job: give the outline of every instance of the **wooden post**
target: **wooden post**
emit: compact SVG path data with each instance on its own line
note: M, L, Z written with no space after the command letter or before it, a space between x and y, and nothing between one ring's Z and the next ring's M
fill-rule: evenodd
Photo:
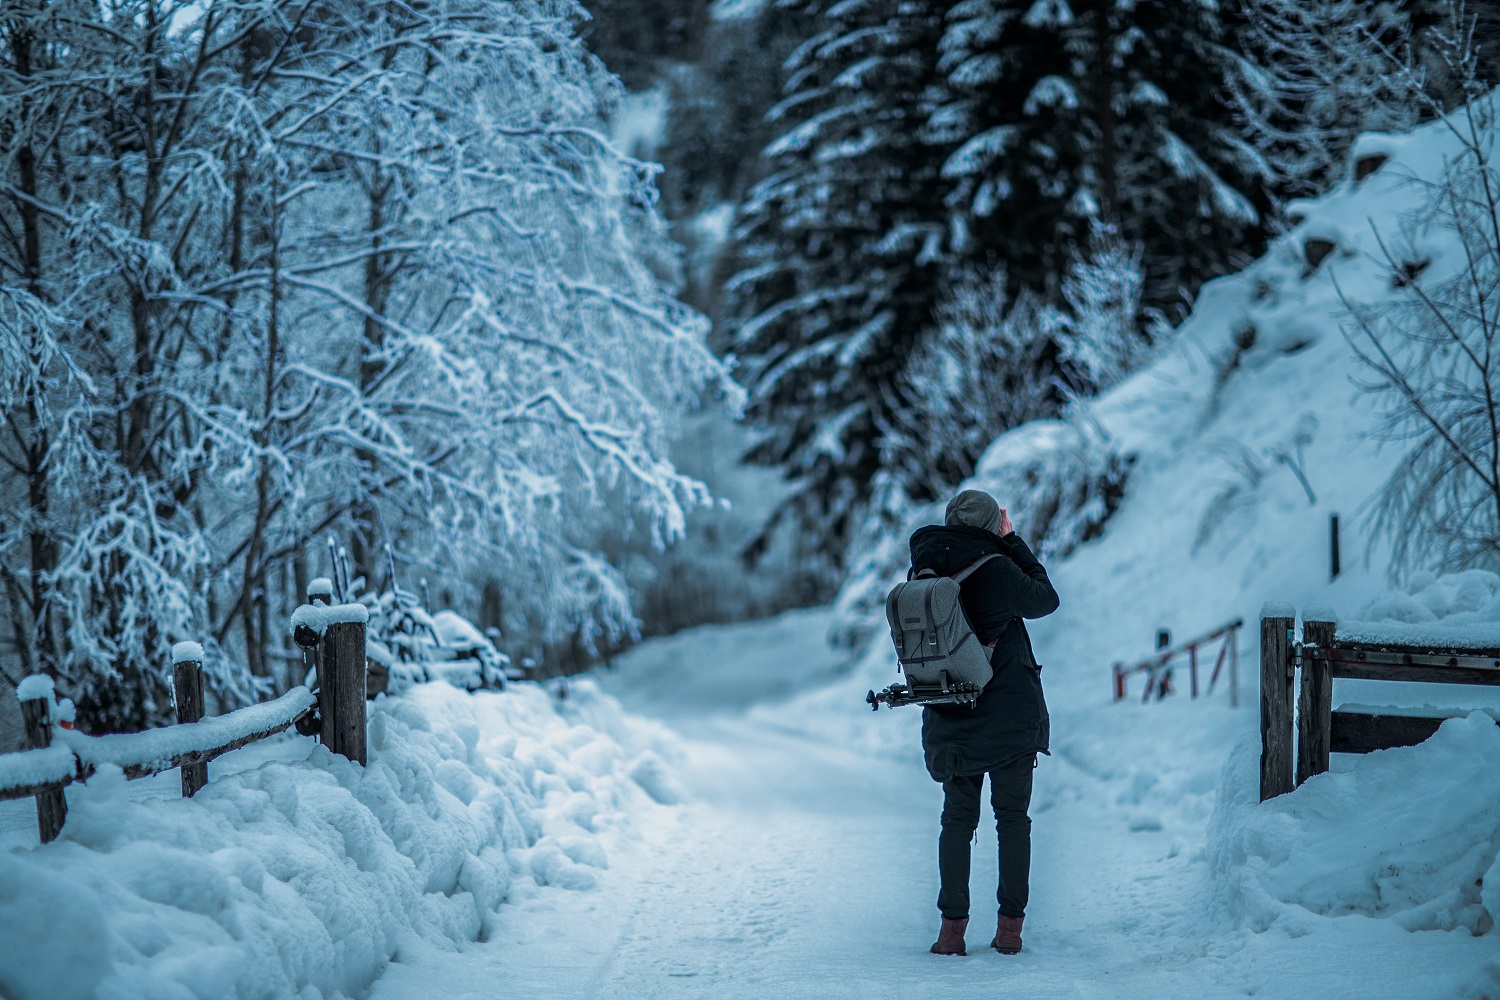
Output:
M1125 684L1125 671L1123 665L1116 662L1113 666L1113 678L1114 682L1113 693L1113 700L1116 702L1122 701L1126 697Z
M367 763L366 722L366 624L362 621L340 621L329 624L324 632L320 660L320 690L324 705L322 724L323 740L329 749L363 765Z
M1239 707L1238 657L1237 644L1238 625L1231 627L1226 640L1229 644L1230 694L1230 707Z
M1261 724L1262 746L1260 777L1260 797L1261 801L1292 790L1294 786L1293 710L1292 667L1290 658L1294 617L1281 615L1267 616L1263 614L1261 622Z
M1341 571L1339 514L1332 514L1330 522L1331 532L1330 531L1331 580L1337 579Z
M1195 644L1189 647L1190 671L1190 682L1191 698L1196 699L1199 694L1198 657L1198 648Z
M52 698L50 694L45 697L27 699L20 702L27 744L32 749L46 748L52 744L51 707ZM35 797L40 841L45 844L53 841L60 833L66 820L67 804L63 790L59 787L38 792Z
M176 719L179 724L198 722L204 717L204 698L201 647L184 643L174 648L173 659L174 696L176 707ZM185 764L180 768L182 792L183 797L191 797L208 782L208 767L207 762ZM192 658L195 653L198 658Z
M1300 688L1297 725L1298 737L1296 781L1299 785L1312 775L1324 773L1329 769L1331 748L1332 682L1330 663L1326 658L1304 655ZM1325 649L1333 644L1336 628L1335 622L1305 620L1303 626L1304 650L1313 645Z

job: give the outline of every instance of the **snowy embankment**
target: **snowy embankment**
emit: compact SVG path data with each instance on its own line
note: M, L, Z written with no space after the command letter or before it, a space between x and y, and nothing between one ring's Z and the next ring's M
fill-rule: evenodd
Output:
M546 885L590 889L618 839L632 837L630 815L678 794L663 756L675 752L663 729L627 718L591 682L581 682L560 702L534 684L472 695L436 682L370 705L370 766L362 769L305 738L287 738L287 758L234 772L231 755L194 799L137 799L117 768L104 764L86 786L70 788L68 826L54 845L0 854L0 994L11 1000L87 997L349 997L361 995L389 961L409 947L449 949L487 935L501 905Z
M1246 270L1204 286L1191 315L1141 370L1067 419L1028 424L995 440L968 486L988 490L1009 507L1022 535L1044 518L1052 526L1044 556L1063 601L1060 612L1031 626L1053 716L1054 755L1038 773L1038 810L1077 794L1114 799L1103 821L1124 837L1161 830L1194 868L1202 898L1193 911L1231 937L1274 929L1289 937L1324 931L1328 947L1349 948L1352 914L1405 927L1414 970L1444 935L1496 934L1500 735L1484 716L1453 719L1427 745L1354 758L1335 755L1334 770L1271 804L1256 805L1256 615L1266 600L1331 606L1346 618L1480 626L1500 622L1500 578L1485 573L1413 578L1406 594L1387 594L1390 545L1370 535L1372 499L1403 454L1402 444L1378 444L1379 402L1355 385L1360 366L1345 333L1348 301L1372 307L1400 293L1382 244L1424 281L1445 280L1463 261L1454 234L1419 222L1445 161L1459 155L1455 138L1438 122L1405 138L1367 137L1354 151L1366 175L1294 210L1300 222ZM912 755L918 739L916 713L873 716L859 705L863 692L897 680L877 604L905 567L904 536L869 553L839 601L841 635L866 635L869 645L846 681L763 716L826 733L881 754ZM1110 665L1145 658L1160 627L1182 639L1238 618L1250 625L1241 641L1242 709L1228 711L1222 688L1203 703L1170 705L1110 704ZM1447 708L1453 714L1500 707L1495 689L1338 681L1334 707L1346 703ZM1500 966L1472 967L1461 977L1472 995L1500 996ZM1342 515L1343 573L1330 581L1330 515ZM942 507L920 510L908 527L941 520ZM1105 487L1123 469L1123 492Z

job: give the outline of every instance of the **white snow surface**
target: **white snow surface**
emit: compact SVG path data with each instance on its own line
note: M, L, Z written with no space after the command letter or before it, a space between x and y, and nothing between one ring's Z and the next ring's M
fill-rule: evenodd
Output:
M0 789L16 789L66 780L75 774L76 761L72 753L64 746L55 743L45 748L35 749L0 755Z
M502 902L524 900L544 886L573 891L595 886L617 842L629 835L628 813L657 806L631 773L663 770L673 742L648 724L630 722L587 681L573 684L561 705L535 684L471 695L440 683L421 686L398 698L376 700L370 708L370 765L365 769L295 736L261 750L260 765L238 770L230 757L210 765L211 782L192 799L135 797L136 785L107 765L85 785L69 788L70 812L63 836L51 845L0 853L0 994L11 1000L96 998L361 997L392 957L427 948L453 956L462 943L494 934Z
M1338 623L1335 640L1362 644L1433 649L1477 650L1500 650L1500 622L1490 625L1458 625L1445 622L1431 623L1375 622L1356 620L1345 620Z
M55 730L54 739L67 746L85 766L111 765L122 768L133 766L160 766L187 753L217 749L235 741L289 723L316 702L307 688L299 686L272 701L245 707L226 714L191 723L178 724L135 733L94 736L71 730Z
M55 687L53 679L45 674L33 674L24 677L16 687L16 696L19 701L35 700L41 698L50 699L54 697Z
M291 627L294 631L299 626L308 627L321 636L331 624L367 623L369 618L368 609L362 604L354 603L329 606L304 604L298 607L291 616Z
M185 641L174 644L172 652L172 661L174 665L181 662L197 662L202 663L205 657L202 645L194 641Z

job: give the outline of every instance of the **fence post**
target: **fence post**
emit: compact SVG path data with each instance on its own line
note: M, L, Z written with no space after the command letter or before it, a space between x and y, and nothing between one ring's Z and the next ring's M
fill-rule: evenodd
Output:
M323 700L323 740L329 749L363 765L367 763L366 720L366 624L364 620L330 622L324 632L319 664L320 696ZM345 605L345 608L365 609L356 605Z
M47 692L43 697L30 698L20 701L26 739L29 748L37 749L49 747L52 741L51 709L53 698L49 682ZM66 820L67 804L63 790L59 787L38 792L35 796L40 841L48 844L60 834Z
M1312 775L1326 772L1330 765L1331 741L1332 683L1330 663L1326 657L1303 656L1297 723L1298 737L1296 780L1298 786ZM1324 620L1304 619L1303 625L1304 649L1312 644L1324 650L1333 643L1337 624ZM1331 617L1325 613L1318 618Z
M1112 667L1113 673L1113 700L1116 702L1122 701L1126 697L1125 684L1125 670L1122 664L1116 663Z
M173 647L173 673L176 719L179 724L199 722L204 716L203 653L201 645L195 642L182 642ZM183 797L191 797L208 782L208 766L206 761L194 764L185 764L180 767Z
M1233 709L1239 706L1238 652L1237 647L1237 637L1239 626L1235 625L1230 630L1226 641L1230 644L1229 649L1230 661L1229 665L1230 673L1230 705Z
M1340 543L1340 524L1339 515L1335 513L1330 516L1330 565L1331 571L1330 580L1336 580L1341 572Z
M1191 698L1196 699L1199 695L1198 656L1198 647L1195 645L1189 646Z
M1294 786L1293 703L1291 652L1294 617L1286 613L1291 608L1284 606L1263 608L1261 622L1261 725L1262 747L1260 774L1260 801L1292 790Z

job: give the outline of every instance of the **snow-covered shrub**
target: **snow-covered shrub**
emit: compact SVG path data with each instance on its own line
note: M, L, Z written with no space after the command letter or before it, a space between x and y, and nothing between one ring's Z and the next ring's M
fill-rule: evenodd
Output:
M961 486L988 491L1007 509L1019 532L1044 560L1064 555L1099 535L1123 497L1134 456L1119 451L1088 419L1087 403L1074 405L1067 420L1034 420L998 437L983 455L973 476ZM892 501L876 508L865 524L857 556L836 601L832 640L850 646L868 637L872 622L878 621L887 591L903 575L909 561L908 535L922 524L942 523L947 496L932 504L912 504L890 485L884 492Z
M1416 77L1402 72L1397 59L1411 37L1411 12L1408 5L1357 0L1251 0L1245 5L1246 25L1228 82L1235 106L1266 169L1284 189L1303 195L1324 190L1344 177L1345 155L1357 137L1364 131L1405 131L1419 120L1423 109Z
M1436 177L1417 182L1426 195L1420 209L1401 221L1399 233L1383 231L1380 246L1391 276L1392 297L1379 303L1347 301L1349 316L1344 332L1366 374L1363 384L1382 409L1381 435L1404 451L1381 491L1375 521L1378 533L1393 538L1394 572L1438 565L1446 569L1500 565L1500 391L1500 317L1487 305L1500 291L1500 166L1494 157L1498 139L1494 93L1484 93L1475 77L1476 54L1463 33L1452 39L1449 58L1467 82L1463 104L1440 122L1457 147ZM1405 277L1412 248L1419 243L1450 245L1454 250L1413 278Z
M1054 312L1028 290L1012 297L1003 268L985 272L970 270L960 274L938 308L936 330L913 355L904 374L902 391L910 398L903 424L886 428L883 448L891 460L908 466L908 479L938 493L967 477L989 443L1003 431L1054 411L1055 395L1044 365Z
M1113 225L1097 222L1092 225L1087 249L1074 247L1072 262L1062 287L1067 310L1049 310L1046 317L1047 332L1056 343L1066 374L1089 396L1108 390L1141 364L1147 355L1146 327L1160 327L1160 317L1144 310L1142 298L1144 288L1143 249L1140 243L1129 243Z
M1122 499L1133 456L1120 452L1088 418L1087 404L1079 404L1071 409L1068 420L1035 421L999 438L986 453L968 486L988 490L1007 508L1014 523L1044 559L1064 555L1097 536Z
M65 1000L88 997L360 997L398 950L417 941L448 951L493 931L499 906L545 885L580 891L595 886L615 838L636 812L681 793L664 759L676 754L669 737L628 719L586 680L559 704L535 684L470 695L438 683L371 705L369 767L355 765L302 737L309 756L215 778L192 799L138 799L128 792L120 772L100 773L70 794L70 815L60 841L0 855L0 992L12 1000Z

